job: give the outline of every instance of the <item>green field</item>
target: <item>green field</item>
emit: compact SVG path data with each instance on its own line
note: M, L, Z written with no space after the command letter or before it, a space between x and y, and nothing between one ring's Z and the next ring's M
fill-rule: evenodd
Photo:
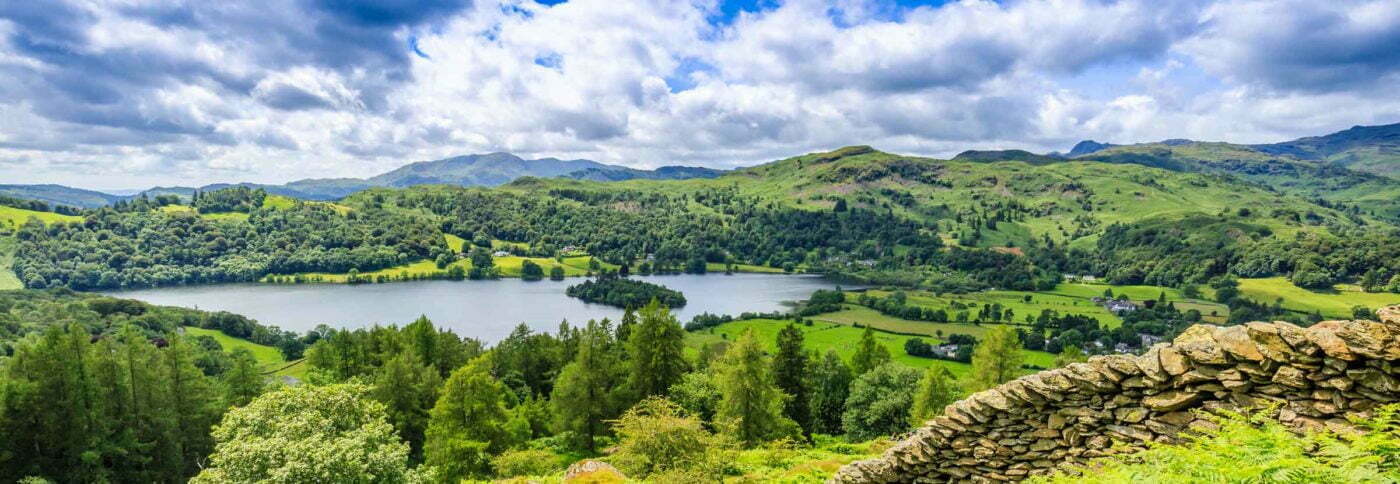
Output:
M23 284L14 272L12 268L15 247L17 242L13 237L0 237L0 290L23 289Z
M766 319L756 319L733 322L687 334L687 345L696 349L705 344L736 339L746 330L752 329L770 351L776 350L776 334L790 322ZM839 356L848 361L853 356L864 330L843 324L827 322L815 322L810 326L800 324L796 326L804 333L806 348L821 353L833 348ZM874 334L878 342L889 350L894 362L916 368L926 368L932 365L944 366L961 379L970 372L970 364L916 357L905 354L904 343L913 337L878 331ZM1053 364L1054 355L1043 352L1025 351L1027 364L1049 367ZM936 338L923 338L933 343Z
M284 359L280 351L274 347L258 344L244 339L232 337L218 330L205 329L191 326L187 326L183 329L188 336L208 336L214 338L223 348L225 352L231 352L236 349L241 348L249 350L258 362L260 368L263 372L276 376L291 376L301 379L305 377L306 366L303 359L290 363Z
M1319 312L1326 318L1350 318L1353 306L1363 306L1373 310L1389 305L1400 304L1400 294L1390 293L1370 293L1364 292L1354 285L1336 285L1332 291L1315 291L1299 288L1283 277L1257 279L1239 279L1239 288L1243 296L1260 303L1271 304L1281 299L1283 308L1290 310L1308 313Z
M1039 316L1043 310L1051 310L1061 314L1077 314L1095 318L1105 327L1116 327L1122 323L1120 319L1099 305L1095 304L1086 297L1067 296L1055 293L1042 293L1019 291L987 291L963 294L936 294L923 291L906 292L907 304L921 307L946 310L951 320L960 311L967 311L970 318L975 318L979 309L988 304L999 304L1005 309L1013 310L1012 322L1024 322L1027 316ZM877 297L888 297L891 292L872 290L867 293ZM962 304L967 309L955 309L954 303ZM848 294L848 301L854 299ZM1025 300L1028 295L1031 301Z
M34 211L6 206L0 206L0 228L7 232L12 232L27 221L30 218L37 218L46 224L58 222L75 222L82 221L84 217L59 214L58 213Z
M746 264L733 264L733 272L744 273L784 273L784 269L765 266ZM726 264L720 263L706 263L706 271L710 273L722 273L726 271Z

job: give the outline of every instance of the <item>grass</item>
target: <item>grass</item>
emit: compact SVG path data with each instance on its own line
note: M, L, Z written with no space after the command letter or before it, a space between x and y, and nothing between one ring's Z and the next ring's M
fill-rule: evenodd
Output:
M26 222L30 218L36 218L46 224L50 224L58 222L78 222L83 220L83 217L77 216L66 215L50 212L42 212L29 210L6 206L0 206L0 227L5 229L9 232L13 232Z
M784 269L765 266L746 264L733 264L733 271L741 273L784 273ZM712 273L723 273L726 269L726 265L722 263L706 263L706 271Z
M23 289L23 284L14 272L12 268L14 253L17 242L13 237L0 237L0 290L4 290Z
M446 242L449 248L455 252L462 253L467 242L465 239L455 235L445 233L444 236Z
M1364 292L1354 285L1337 285L1330 291L1314 291L1297 287L1284 277L1256 279L1239 279L1239 288L1243 296L1260 303L1271 304L1281 299L1283 308L1294 311L1309 313L1318 312L1329 318L1350 318L1353 306L1363 306L1373 310L1389 305L1400 304L1400 294L1390 293L1370 293Z
M819 321L809 326L804 324L796 325L804 334L806 348L823 354L828 350L833 350L846 361L850 361L865 330L847 324ZM787 325L790 321L765 319L754 319L729 323L687 334L687 345L696 349L708 343L736 340L744 331L752 329L770 351L776 351L776 333ZM962 378L970 374L970 364L910 356L903 351L905 342L914 337L879 331L875 331L876 340L889 351L895 363L914 368L922 369L935 365L946 367L957 377ZM1049 367L1053 363L1054 355L1042 352L1024 351L1027 364ZM933 342L937 338L922 338Z
M259 344L243 339L230 336L218 330L205 329L186 325L184 329L186 334L192 336L209 336L216 340L227 353L239 348L250 351L259 364L259 368L266 374L270 374L274 376L291 376L300 379L304 379L307 365L301 360L290 362L286 361L279 350L273 347Z
M937 294L921 291L906 291L907 304L928 308L945 310L952 319L959 311L967 311L970 318L975 318L980 308L988 304L1000 304L1003 308L1012 310L1014 322L1024 322L1027 316L1038 316L1043 310L1051 310L1061 314L1078 314L1094 318L1107 327L1116 327L1122 323L1120 319L1102 307L1085 298L1052 293L1041 293L1021 291L987 291L964 294ZM870 294L877 297L888 297L891 292L872 290ZM964 305L967 309L955 309L954 303ZM855 295L848 295L848 300L854 300Z

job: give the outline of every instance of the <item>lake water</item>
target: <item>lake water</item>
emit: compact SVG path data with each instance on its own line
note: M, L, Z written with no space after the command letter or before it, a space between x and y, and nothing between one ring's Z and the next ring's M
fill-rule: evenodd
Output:
M358 285L326 284L277 285L267 284L233 284L177 287L111 292L106 294L158 304L237 313L283 329L303 332L323 323L334 327L356 328L379 324L406 324L424 314L437 325L452 329L455 333L489 342L500 341L522 322L537 330L554 332L564 318L575 325L606 317L616 322L623 311L609 306L587 303L565 296L565 288L584 279L572 278L562 281L524 281L516 278L487 281L424 281ZM790 302L805 299L816 289L833 288L836 284L820 276L755 274L636 276L632 278L655 283L683 292L689 304L673 311L682 323L703 312L736 315L742 312L765 312L785 310Z

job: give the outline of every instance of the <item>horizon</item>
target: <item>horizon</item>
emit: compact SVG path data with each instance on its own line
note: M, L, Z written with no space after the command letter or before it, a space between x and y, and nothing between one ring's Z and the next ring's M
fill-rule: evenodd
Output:
M60 1L0 5L0 113L0 178L7 184L58 184L102 191L228 183L280 184L308 178L365 178L416 162L474 153L507 152L525 158L583 159L640 169L672 165L732 169L849 145L870 145L889 152L945 159L966 150L1021 149L1035 153L1064 152L1080 140L1132 144L1178 138L1248 144L1271 143L1400 120L1400 2L1338 2L1207 0L1182 2L837 0L656 2L442 0L423 4L318 1L233 5Z

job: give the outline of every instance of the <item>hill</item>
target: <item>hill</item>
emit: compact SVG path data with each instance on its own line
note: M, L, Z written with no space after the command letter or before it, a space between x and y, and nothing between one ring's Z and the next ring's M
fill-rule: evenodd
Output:
M53 184L29 185L9 184L11 185L0 185L0 195L30 200L37 200L56 205L65 205L80 208L93 208L108 205L126 197L101 192L76 188Z
M1354 170L1394 177L1400 176L1400 123L1377 126L1355 126L1349 129L1328 135L1302 138L1286 142L1251 146L1261 152L1317 162L1340 165Z

